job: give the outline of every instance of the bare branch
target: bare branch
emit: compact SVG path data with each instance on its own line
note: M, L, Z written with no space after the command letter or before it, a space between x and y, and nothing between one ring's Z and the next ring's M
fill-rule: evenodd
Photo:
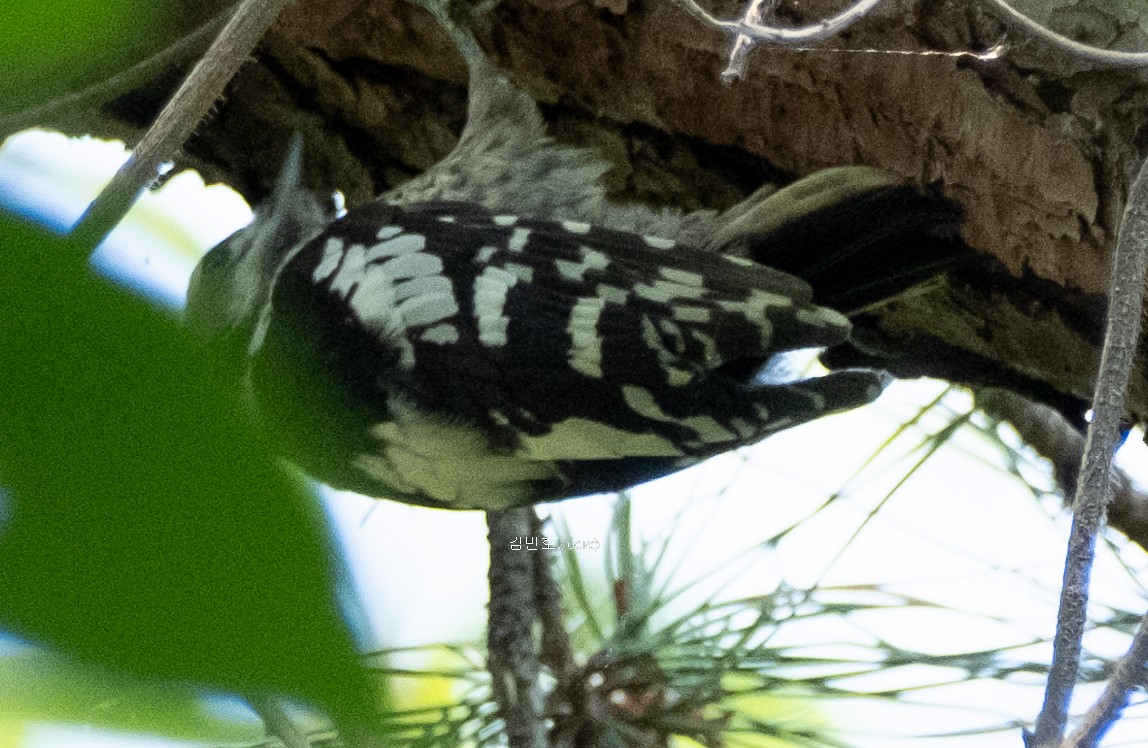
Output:
M755 44L752 38L745 34L739 34L734 41L727 66L720 76L723 83L728 85L734 80L741 80L745 78L746 70L749 54ZM748 24L761 24L776 6L777 0L751 0L742 21Z
M183 62L199 52L224 25L235 10L233 5L170 46L134 65L106 79L88 87L64 95L51 101L0 117L0 137L23 129L46 125L57 113L97 105L150 81L165 67Z
M1146 672L1145 665L1148 660L1148 616L1142 619L1129 650L1121 659L1103 693L1085 716L1080 727L1072 734L1061 748L1094 748L1110 727L1116 722L1127 703L1131 692L1144 682Z
M1033 35L1046 41L1054 46L1079 58L1111 66L1136 67L1148 65L1148 53L1135 53L1110 50L1081 43L1064 36L1042 25L1031 18L1019 12L1003 0L989 0L1001 17L1018 25Z
M989 416L1010 423L1027 445L1051 462L1054 477L1063 492L1066 505L1072 505L1084 448L1084 435L1057 410L1010 391L997 388L981 388L976 391L976 405ZM1124 470L1114 466L1113 478L1116 482L1113 498L1107 508L1107 520L1109 525L1123 533L1131 540L1148 550L1148 494L1139 489Z
M1113 492L1112 461L1119 441L1126 396L1140 330L1143 290L1148 261L1148 161L1144 162L1132 185L1114 251L1107 327L1093 402L1093 417L1088 429L1080 475L1075 496L1074 516L1067 557L1053 655L1042 711L1037 720L1033 747L1049 748L1060 744L1067 718L1067 708L1075 684L1087 612L1089 578L1095 551L1095 539Z
M488 535L490 545L488 635L488 667L492 680L493 691L505 724L509 748L545 748L547 744L538 680L540 666L533 635L538 615L535 585L534 556L542 551L526 551L522 540L531 536L533 508L487 511Z
M795 28L769 26L751 22L748 16L736 21L723 21L709 13L694 0L678 0L679 4L690 14L712 28L746 36L757 42L765 42L785 45L806 44L832 37L865 17L882 0L859 0L841 13L811 25Z
M180 148L221 95L225 87L290 0L244 0L202 58L195 66L137 145L132 154L81 218L73 232L79 247L95 247L129 210L141 190L155 179L159 166Z

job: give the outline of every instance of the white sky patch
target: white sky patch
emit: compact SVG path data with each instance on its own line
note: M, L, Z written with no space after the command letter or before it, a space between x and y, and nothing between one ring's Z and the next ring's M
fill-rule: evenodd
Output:
M188 279L201 254L252 220L252 212L243 199L230 188L220 185L205 186L198 173L184 171L170 178L161 189L144 193L125 219L108 237L91 259L98 270L170 307L183 306ZM88 138L71 138L53 132L27 131L11 135L0 148L0 206L62 232L75 222L128 156L124 144Z

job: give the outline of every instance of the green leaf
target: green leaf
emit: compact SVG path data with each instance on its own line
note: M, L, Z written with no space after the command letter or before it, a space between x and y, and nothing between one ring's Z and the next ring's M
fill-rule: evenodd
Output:
M4 41L0 56L3 73L0 77L0 111L9 112L100 80L109 74L140 60L166 45L174 33L168 29L179 6L169 0L142 3L138 0L48 0L0 0L0 28L4 28Z
M237 402L223 395L235 388L193 349L176 320L60 258L75 254L63 241L6 220L0 220L0 480L8 494L0 537L0 627L92 662L144 677L206 685L235 693L288 694L314 702L345 722L369 720L374 704L335 597L339 561L316 502L280 469L250 433Z

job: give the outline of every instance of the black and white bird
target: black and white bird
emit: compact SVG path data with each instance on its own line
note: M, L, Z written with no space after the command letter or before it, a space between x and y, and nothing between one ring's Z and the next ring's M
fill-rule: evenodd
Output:
M469 38L459 35L472 82L467 125L456 149L431 171L336 221L302 185L302 152L296 140L270 199L257 209L254 221L205 255L188 288L187 320L192 329L235 365L254 417L286 457L332 486L405 502L456 509L495 509L619 489L663 475L823 415L869 403L881 392L886 376L870 370L846 370L803 381L763 384L758 374L780 350L838 345L850 335L846 313L888 297L947 267L963 251L956 233L961 211L950 201L894 182L874 169L852 167L823 171L773 194L763 191L723 214L657 211L608 203L598 179L606 166L591 152L554 143L546 134L534 103L494 70Z

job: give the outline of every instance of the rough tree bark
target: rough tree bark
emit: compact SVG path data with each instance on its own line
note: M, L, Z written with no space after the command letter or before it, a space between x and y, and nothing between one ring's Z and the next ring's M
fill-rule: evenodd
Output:
M1051 405L1079 425L1096 374L1111 246L1128 170L1145 156L1146 89L1136 71L1101 69L1031 42L1003 25L983 4L963 0L886 0L866 19L816 51L758 48L752 54L746 80L726 88L719 81L730 43L667 0L505 0L476 22L476 35L497 63L540 102L559 139L600 148L616 165L607 178L617 199L695 207L725 207L769 179L783 181L829 165L867 163L922 185L935 184L966 207L965 237L981 260L912 296L867 312L856 320L862 335L879 337L894 356L876 363L901 375L932 375L977 385L998 385ZM291 6L186 149L185 162L257 201L270 185L289 134L301 128L308 138L308 181L317 189L341 189L352 206L422 170L449 150L463 121L465 68L432 17L402 0L329 0ZM131 139L149 122L185 66L158 72L148 84L40 124ZM1138 28L1100 15L1052 17L1083 41L1148 48ZM776 14L788 23L809 23L842 8L843 1L780 2ZM880 50L960 52L988 49L1004 37L1009 49L1003 58L985 62L957 56L888 54ZM1142 350L1129 401L1134 419L1148 415L1148 380ZM220 2L188 3L206 21L219 11ZM735 17L741 4L720 0L719 15ZM841 351L839 362L867 362L861 351Z

